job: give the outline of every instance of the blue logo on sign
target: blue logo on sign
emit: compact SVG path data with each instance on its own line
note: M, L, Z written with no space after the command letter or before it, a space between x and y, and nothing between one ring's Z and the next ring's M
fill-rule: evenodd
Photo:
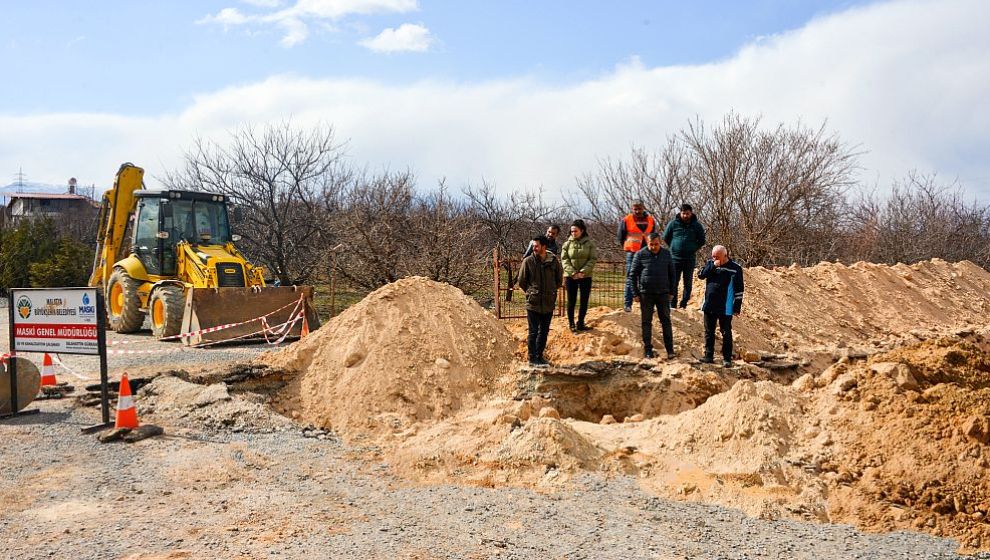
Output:
M88 318L95 317L96 311L95 306L91 304L91 298L89 298L88 293L84 293L82 299L83 305L78 307L78 312L80 316Z

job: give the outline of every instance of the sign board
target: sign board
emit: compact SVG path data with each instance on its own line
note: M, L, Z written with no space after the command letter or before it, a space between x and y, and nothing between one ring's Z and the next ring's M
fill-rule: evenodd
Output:
M55 289L16 289L11 291L12 347L14 352L39 352L94 355L100 355L97 289L93 288Z

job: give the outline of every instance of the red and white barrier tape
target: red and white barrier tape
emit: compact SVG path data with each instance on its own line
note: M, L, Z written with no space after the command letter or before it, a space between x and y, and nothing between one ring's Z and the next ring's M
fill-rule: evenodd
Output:
M64 364L58 354L52 354L53 360L55 363L67 372L76 377L83 380L89 380L93 378L85 376L78 373Z
M283 306L264 315L244 321L215 326L186 333L156 339L160 341L177 340L220 331L262 320L283 310L291 306L295 306L290 314L290 318L296 313L300 305L304 302L304 293L299 299ZM146 340L117 340L108 342L108 346L146 343Z
M150 350L107 350L107 355L127 355L150 354L191 351L196 349L208 347L254 337L265 336L266 340L270 346L275 346L283 342L291 332L291 328L298 322L301 321L304 311L299 311L294 317L283 323L247 334L216 341L203 343L193 346L182 346L174 348ZM277 341L271 342L266 335L270 332L282 335Z

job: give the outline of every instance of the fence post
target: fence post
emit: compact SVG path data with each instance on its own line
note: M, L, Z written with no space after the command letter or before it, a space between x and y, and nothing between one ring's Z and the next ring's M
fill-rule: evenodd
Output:
M496 318L502 319L501 306L500 272L499 261L499 253L498 248L496 245L493 249L493 277L494 299L494 303Z

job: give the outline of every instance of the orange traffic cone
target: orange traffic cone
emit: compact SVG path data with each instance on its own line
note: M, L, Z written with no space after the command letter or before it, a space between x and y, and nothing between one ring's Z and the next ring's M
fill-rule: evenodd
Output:
M126 428L135 429L139 426L136 409L127 375L125 372L121 378L119 386L119 391L116 416L115 428Z
M301 329L300 338L305 337L310 334L310 330L308 324L308 323L304 309L302 312L302 325Z
M54 367L51 355L46 352L43 357L43 361L41 371L41 386L56 386L57 382L54 371Z

